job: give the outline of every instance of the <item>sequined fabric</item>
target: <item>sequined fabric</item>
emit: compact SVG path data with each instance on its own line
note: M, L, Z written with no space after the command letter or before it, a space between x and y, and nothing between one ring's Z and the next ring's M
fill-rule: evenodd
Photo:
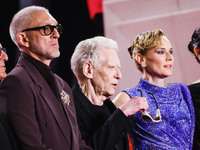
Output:
M125 92L131 97L136 96L140 97L141 93L137 89L142 90L144 98L146 96L149 106L148 110L154 118L156 114L156 105L155 101L151 95L146 92L152 92L157 99L159 108L161 112L162 117L162 121L155 123L148 123L142 120L140 112L136 113L134 118L131 120L134 125L134 127L131 133L131 137L134 142L136 149L149 150L167 149L172 150L190 150L192 149L195 121L194 110L192 101L190 93L186 85L181 83L171 83L163 87L159 87L149 83L143 79L141 79L137 86L133 88L122 91Z

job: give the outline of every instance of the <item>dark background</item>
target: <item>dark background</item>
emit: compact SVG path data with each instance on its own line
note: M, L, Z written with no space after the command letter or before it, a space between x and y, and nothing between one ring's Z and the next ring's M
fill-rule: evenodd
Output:
M0 43L6 48L9 59L6 64L8 74L14 67L18 59L19 51L15 44L12 41L9 34L9 26L13 16L15 13L24 7L31 5L43 6L47 8L55 19L63 26L63 33L59 39L60 49L61 54L60 57L52 61L51 66L56 74L57 74L70 84L68 85L72 86L75 81L75 78L71 70L70 65L70 59L76 45L82 40L99 35L104 35L103 30L103 19L102 14L97 14L94 19L90 19L87 4L87 0L73 0L69 1L57 0L6 0L0 4L1 8L0 9Z

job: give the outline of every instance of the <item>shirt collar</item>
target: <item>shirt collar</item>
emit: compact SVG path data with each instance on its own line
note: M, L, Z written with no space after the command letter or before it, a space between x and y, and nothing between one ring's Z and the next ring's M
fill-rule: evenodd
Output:
M48 76L52 75L52 72L51 67L50 67L38 60L23 52L21 52L25 54L25 58L31 62L38 70L45 80L47 80Z

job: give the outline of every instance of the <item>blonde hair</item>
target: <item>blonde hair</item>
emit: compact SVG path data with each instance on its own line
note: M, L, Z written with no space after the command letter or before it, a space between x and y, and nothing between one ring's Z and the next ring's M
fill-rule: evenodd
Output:
M149 31L141 33L135 37L134 42L133 40L132 46L131 44L128 48L128 52L129 52L131 58L135 60L136 65L136 66L142 73L142 68L141 66L135 59L136 54L138 54L145 55L147 51L156 47L160 45L162 35L163 37L164 35L164 34L162 30L161 29L157 29L155 30Z

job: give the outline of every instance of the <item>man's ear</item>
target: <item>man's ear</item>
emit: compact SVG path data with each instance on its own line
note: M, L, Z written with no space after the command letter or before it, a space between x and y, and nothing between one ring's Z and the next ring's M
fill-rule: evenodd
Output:
M194 53L196 57L200 59L200 48L197 46L195 46L194 49Z
M25 47L29 47L29 40L26 34L27 33L21 32L19 33L18 33L16 37L19 44L20 45L24 46Z
M93 65L89 62L85 62L83 65L83 72L84 76L90 79L93 78Z

